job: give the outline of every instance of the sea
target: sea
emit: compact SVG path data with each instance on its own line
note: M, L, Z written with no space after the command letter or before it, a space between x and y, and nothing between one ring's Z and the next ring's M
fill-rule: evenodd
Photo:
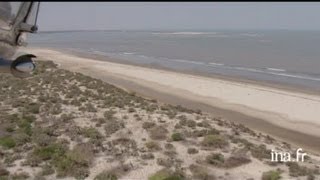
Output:
M28 35L28 46L33 47L44 47L85 53L109 57L126 61L138 65L169 68L169 69L179 71L191 71L208 75L213 75L226 76L256 81L259 82L265 82L306 88L314 90L320 94L320 31L301 31L279 30L211 30L192 31L178 30L173 31L117 30L107 30L105 31L61 31L41 32L34 34Z

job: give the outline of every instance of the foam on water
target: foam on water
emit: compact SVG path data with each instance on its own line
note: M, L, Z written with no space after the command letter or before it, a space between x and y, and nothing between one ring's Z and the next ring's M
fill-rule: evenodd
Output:
M108 53L100 51L95 50L91 51L95 54L101 55L105 55L103 56L108 55Z
M264 73L264 71L257 69L245 67L230 67L237 70L248 71L253 72Z
M136 53L133 52L123 52L122 54L127 55L131 55Z
M218 33L216 32L162 32L158 33L151 33L154 35L213 35Z
M239 35L243 36L252 37L262 37L263 35L255 33L242 33Z
M205 64L204 62L196 61L187 60L179 59L170 59L171 61L180 62L192 64L202 65L206 65Z
M286 70L285 69L273 68L265 68L268 70L272 71L285 72Z
M209 65L218 66L224 66L224 64L222 63L217 63L212 62L208 63Z
M305 76L307 75L297 75L282 73L271 73L271 72L269 73L274 75L288 77L295 78L307 80L318 81L320 81L320 78Z

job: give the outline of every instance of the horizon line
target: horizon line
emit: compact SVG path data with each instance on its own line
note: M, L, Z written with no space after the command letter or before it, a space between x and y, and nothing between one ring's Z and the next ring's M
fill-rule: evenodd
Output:
M242 31L246 30L251 31L271 31L275 30L280 31L320 31L320 29L279 29L281 28L273 29L253 29L255 28L249 29L251 28L246 29L242 29L226 28L220 28L218 29L83 29L65 30L46 30L38 31L39 33L52 32L82 32L87 31L85 32L96 31L201 31L231 31Z

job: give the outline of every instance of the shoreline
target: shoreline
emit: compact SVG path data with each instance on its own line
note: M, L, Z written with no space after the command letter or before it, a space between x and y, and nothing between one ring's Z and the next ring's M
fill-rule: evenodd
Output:
M248 79L240 77L229 75L220 75L218 74L201 72L196 70L183 70L170 68L162 66L158 64L142 64L131 62L127 60L112 57L104 55L92 54L85 52L71 50L67 50L58 48L47 48L57 51L73 55L82 58L86 58L104 62L109 62L126 65L130 65L135 66L161 70L186 74L205 77L209 78L220 79L224 80L229 81L252 84L260 86L264 86L274 88L281 90L302 93L306 94L320 96L320 89L316 89L308 87L290 84L288 83L286 84L277 82L269 81L259 81L252 79ZM29 47L35 49L42 49L44 48L38 47Z
M231 121L243 123L245 125L255 130L269 134L285 141L289 141L295 145L299 145L314 152L319 153L320 151L320 136L317 130L320 129L318 122L302 122L286 120L286 117L280 115L275 113L271 114L268 112L262 112L239 105L231 105L203 94L202 98L199 94L193 94L185 90L179 89L176 87L165 86L164 84L158 84L154 82L150 82L150 79L141 79L141 76L129 77L128 74L124 75L121 73L121 68L125 68L129 71L133 68L148 71L153 75L152 73L158 73L173 74L180 78L181 73L164 71L152 69L148 69L136 66L128 65L123 65L112 63L107 59L103 62L98 62L92 58L88 59L80 58L75 59L72 55L46 49L34 49L27 49L33 51L34 51L36 55L43 54L39 57L43 57L49 54L52 57L47 57L44 59L52 60L57 63L63 64L64 68L72 71L76 71L93 77L98 78L122 88L130 90L134 89L139 95L152 97L156 97L161 101L175 104L175 102L188 107L192 106L205 111L222 117ZM236 84L229 84L230 87L233 88L242 83L242 88L246 88L248 86L257 87L257 85L253 84L238 82L232 82ZM258 87L263 89L257 89L252 93L276 93L274 92L262 92L265 90L270 90L270 87ZM191 74L189 78L195 78L192 80L199 82L204 79L210 79L205 77L193 77ZM226 80L222 79L214 79L220 83L226 83ZM287 94L280 95L280 97L286 97ZM206 84L200 84L199 86L206 86ZM311 97L310 94L302 96ZM316 101L316 105L320 105L320 103ZM94 65L89 63L95 61ZM271 89L275 91L281 91L279 90ZM64 55L64 59L60 56ZM143 74L143 76L147 76L147 74ZM238 111L234 111L236 107ZM56 59L57 56L61 58ZM290 94L291 92L284 92Z

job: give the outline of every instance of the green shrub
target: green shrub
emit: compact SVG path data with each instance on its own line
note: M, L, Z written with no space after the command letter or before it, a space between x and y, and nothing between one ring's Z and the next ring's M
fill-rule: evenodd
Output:
M60 156L64 154L65 152L65 147L64 147L59 144L50 144L50 145L43 147L37 147L35 150L34 148L33 155L37 157L38 157L43 160L47 160L55 158Z
M6 148L10 148L9 149L14 147L16 146L16 142L15 141L12 137L8 136L4 137L1 137L0 140L0 146L2 146Z
M262 180L277 180L281 179L280 173L281 174L279 171L275 171L271 170L271 171L264 172L262 175Z
M118 178L115 173L108 171L104 171L100 173L96 176L95 176L94 180L118 180Z
M29 135L33 134L32 133L32 127L31 122L26 119L23 118L19 120L18 123L17 122L19 128L25 133Z
M56 168L57 172L57 177L73 176L74 177L78 179L82 179L86 178L89 174L89 168L93 159L94 155L93 154L92 147L88 144L79 144L81 145L77 145L70 151L66 151L65 153L54 159L53 163Z
M23 132L18 132L14 134L13 137L16 143L16 145L21 146L19 145L23 145L31 141L31 139L29 135Z
M172 170L167 169L163 169L159 171L149 177L148 180L183 180L184 178L184 177L181 173L170 171Z
M171 135L171 139L174 141L179 141L184 140L184 138L182 134L180 133L174 133Z

